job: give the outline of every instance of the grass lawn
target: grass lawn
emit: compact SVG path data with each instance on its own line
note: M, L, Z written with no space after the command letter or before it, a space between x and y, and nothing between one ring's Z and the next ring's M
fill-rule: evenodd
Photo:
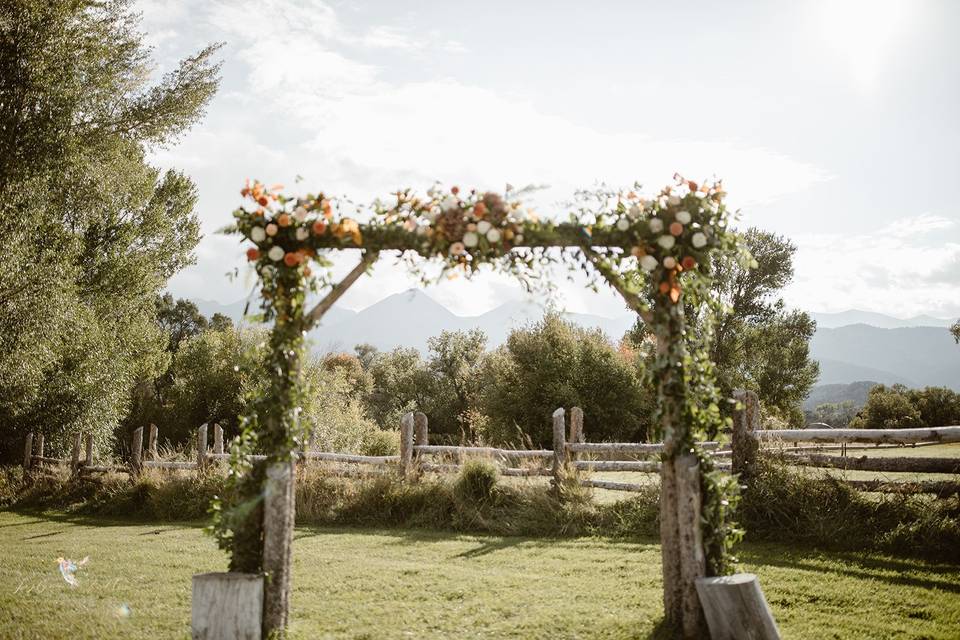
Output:
M659 546L653 541L628 543L597 539L555 540L493 537L404 530L298 528L296 535L292 635L299 638L641 638L651 636L661 615ZM117 522L0 512L0 638L189 638L191 574L224 569L225 557L198 526ZM774 545L747 545L743 550L744 570L758 573L784 638L960 638L960 568L872 555L819 553ZM61 555L77 559L89 554L90 562L77 573L79 587L69 588L57 571L56 558ZM129 606L130 616L120 616L121 605Z

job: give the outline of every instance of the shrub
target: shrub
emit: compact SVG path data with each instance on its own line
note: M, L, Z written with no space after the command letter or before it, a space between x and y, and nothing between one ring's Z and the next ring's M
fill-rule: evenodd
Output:
M455 492L457 497L464 502L476 505L483 505L493 500L499 476L499 472L495 466L487 461L475 460L469 460L463 467L455 483Z
M360 455L377 456L386 456L399 454L399 433L396 431L377 429L373 429L367 433L360 446Z

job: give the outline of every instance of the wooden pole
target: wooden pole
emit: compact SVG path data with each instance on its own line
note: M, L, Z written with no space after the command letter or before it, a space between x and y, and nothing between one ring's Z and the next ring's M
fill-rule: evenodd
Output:
M570 411L570 416L569 437L568 442L578 444L584 442L583 423L583 410L579 407L572 407ZM578 453L570 451L568 454L570 461L576 461L578 457Z
M38 433L36 439L34 446L35 455L39 457L44 457L44 433Z
M758 430L760 416L758 396L754 391L736 390L733 395L740 408L736 409L733 416L732 447L731 461L733 473L739 474L741 481L748 481L755 466L759 448L759 442L754 433Z
M429 444L428 427L428 418L423 412L416 412L414 415L415 431L414 440L416 445L421 446L425 446Z
M196 445L197 443L197 467L199 471L203 471L205 469L207 461L207 423L203 423L198 429Z
M154 461L159 459L157 448L158 430L157 426L154 424L150 424L148 439L148 447L147 456L149 460Z
M706 575L706 566L700 521L701 517L701 495L699 463L695 455L687 453L679 456L674 463L677 494L677 517L681 586L680 598L682 613L682 629L684 638L693 639L707 637L707 629L695 582Z
M26 436L25 440L24 449L23 468L25 472L29 472L31 468L32 458L32 454L33 432L29 432Z
M263 637L284 636L288 618L290 594L291 554L295 506L294 499L293 462L271 463L267 469L267 476L264 487L263 538L263 568L265 576L263 611Z
M78 475L80 464L80 458L82 442L82 434L78 431L74 436L71 458L71 475L74 476Z
M141 458L141 453L143 441L143 428L139 427L134 430L132 437L131 444L130 463L131 477L135 478L139 476L142 469Z
M409 477L413 470L413 442L415 418L413 413L409 412L402 416L401 420L400 437L400 446L401 472L404 477Z
M85 437L85 466L93 466L93 438L92 434L88 433Z
M559 491L561 483L566 460L565 423L565 410L562 408L557 408L552 415L553 437L553 480L554 488Z
M213 452L216 454L223 454L224 452L223 430L221 426L215 423L214 426L214 437Z

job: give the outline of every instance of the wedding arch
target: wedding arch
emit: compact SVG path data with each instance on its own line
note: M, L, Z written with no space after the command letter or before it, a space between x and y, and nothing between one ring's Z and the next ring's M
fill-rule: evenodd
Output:
M348 215L346 203L318 193L288 198L280 187L248 182L241 192L249 203L235 210L233 230L252 243L246 252L259 277L263 320L273 324L268 343L269 387L241 420L241 433L232 446L228 494L214 503L214 531L221 546L231 553L230 571L264 573L263 632L284 634L289 610L291 545L294 520L294 462L303 443L298 421L303 390L300 370L305 334L384 252L400 252L413 270L422 272L423 259L439 264L439 272L473 274L485 267L512 274L528 287L536 287L549 264L560 263L588 274L591 284L607 282L641 317L656 338L656 354L649 373L657 388L656 422L662 442L660 521L666 619L689 638L699 633L703 622L694 581L699 577L729 573L731 547L738 533L731 520L731 495L737 484L719 474L696 444L698 436L712 437L726 424L707 351L715 302L710 295L711 255L732 252L749 261L733 232L721 182L698 184L676 175L675 183L644 198L638 184L630 191L597 190L580 192L569 221L538 220L522 203L523 192L509 189L503 194L434 186L423 195L401 189L357 216ZM360 262L340 281L333 281L328 253L340 249L360 249ZM308 309L307 293L325 290L325 297ZM700 490L696 496L683 495L692 478ZM255 464L249 455L256 448L267 461ZM688 323L691 315L698 317L695 328Z

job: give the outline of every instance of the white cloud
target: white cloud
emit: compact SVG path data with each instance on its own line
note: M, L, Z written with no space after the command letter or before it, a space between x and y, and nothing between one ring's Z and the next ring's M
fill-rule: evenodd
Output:
M945 277L960 265L960 241L944 241L944 231L957 229L955 222L946 218L925 214L901 219L875 232L856 235L821 233L802 234L792 238L799 247L794 262L796 278L786 291L786 298L796 306L809 310L826 311L840 311L854 308L904 317L926 313L944 316L960 315L960 278Z
M349 195L362 202L403 185L424 189L435 180L500 190L506 184L548 183L552 188L537 197L542 211L562 213L552 204L567 199L577 187L589 187L601 180L611 184L629 184L638 179L657 189L677 171L695 179L722 176L736 207L773 201L830 178L824 170L779 152L730 139L703 140L650 134L639 120L634 129L612 133L544 111L524 96L508 94L458 78L416 77L398 82L373 61L377 55L425 55L424 51L461 51L462 46L435 33L415 34L385 24L350 32L327 3L311 0L300 4L270 0L195 4L189 18L205 40L227 40L225 72L233 84L217 98L206 121L179 146L155 156L161 165L181 167L195 177L200 187L200 209L207 237L201 242L197 266L176 277L170 287L179 295L233 300L246 292L221 280L223 271L241 263L239 248L209 234L229 221L229 211L238 204L237 189L246 176L290 184L297 174L306 177L304 183L288 190L318 190ZM508 297L523 297L521 289L504 276L488 276L470 283L454 282L441 284L431 293L461 313L479 313ZM381 264L372 278L361 281L344 301L355 308L416 284L400 270ZM612 294L584 293L581 282L559 284L560 304L573 311L601 310L611 316L622 312L622 303ZM365 49L362 59L350 51Z

